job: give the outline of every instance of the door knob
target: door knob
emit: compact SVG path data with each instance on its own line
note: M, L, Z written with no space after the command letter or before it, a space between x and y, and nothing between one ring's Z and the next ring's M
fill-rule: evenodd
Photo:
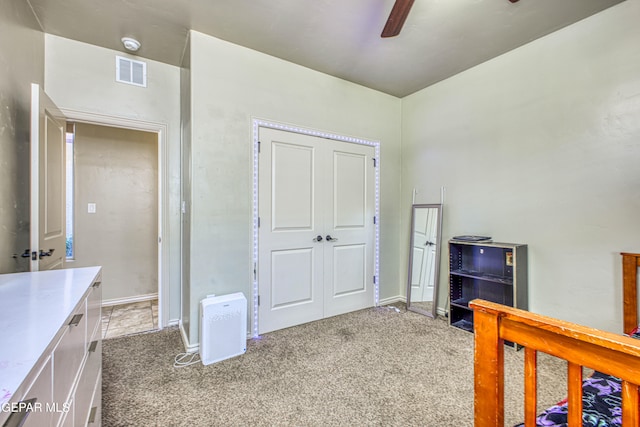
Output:
M54 251L54 249L51 249L47 252L45 252L41 249L39 253L39 258L41 259L46 256L51 256Z
M425 246L432 246L436 244L430 241L427 241L425 244Z
M334 238L329 235L327 235L326 238L327 241L338 241L338 239L336 238Z
M312 241L321 242L323 239L324 238L320 235L318 235L318 236L312 239Z

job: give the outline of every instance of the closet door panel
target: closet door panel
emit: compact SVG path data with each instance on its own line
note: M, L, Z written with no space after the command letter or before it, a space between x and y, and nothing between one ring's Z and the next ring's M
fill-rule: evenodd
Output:
M327 184L330 189L327 193L325 221L324 227L328 235L325 250L324 274L325 278L325 317L336 315L372 306L374 302L374 246L375 230L374 226L375 204L375 174L374 163L375 149L370 146L333 141L326 143L327 151L326 156Z
M260 129L259 203L259 260L258 273L260 304L259 309L259 334L323 318L323 242L316 239L322 232L322 216L319 212L324 190L319 175L320 171L319 142L316 138L268 129Z

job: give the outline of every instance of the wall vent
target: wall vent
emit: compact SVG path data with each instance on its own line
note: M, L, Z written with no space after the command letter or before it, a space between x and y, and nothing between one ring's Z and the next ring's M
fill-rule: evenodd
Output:
M119 56L116 56L116 81L143 87L147 87L146 62L134 60Z

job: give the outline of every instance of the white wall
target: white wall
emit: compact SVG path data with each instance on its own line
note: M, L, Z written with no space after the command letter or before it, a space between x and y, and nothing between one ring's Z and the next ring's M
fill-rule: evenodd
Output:
M407 246L409 209L412 187L418 190L417 202L438 202L442 185L446 188L443 239L460 234L487 234L500 241L529 244L529 298L532 311L616 332L621 332L621 268L620 251L638 251L640 247L640 77L640 0L628 0L612 8L499 57L403 99L402 193L403 207L403 249ZM440 306L444 306L447 292L448 253L445 249L443 259Z
M21 1L0 1L0 273L10 273L29 270L29 258L13 258L13 254L20 254L29 247L30 212L29 207L29 169L30 161L29 146L30 122L31 83L44 84L44 36L27 2Z
M198 342L198 302L209 293L221 294L240 291L251 298L252 266L252 121L254 117L293 124L303 127L374 140L381 141L381 215L382 219L381 254L381 298L395 297L401 292L398 265L399 233L398 227L400 176L400 100L396 98L248 49L196 32L191 32L191 152L192 159L191 206L190 287L191 311L182 315L190 317L192 323L187 334L191 343Z
M163 274L169 278L170 293L164 296L169 299L169 313L164 313L165 318L176 322L180 315L180 104L180 68L158 62L147 60L148 86L144 88L115 82L115 55L124 55L119 52L51 35L45 34L45 90L60 108L102 115L159 123L167 126L168 151L162 166L168 168L168 200L164 201L166 219L169 225L169 235L163 236Z
M186 213L182 214L182 243L181 250L182 268L181 275L182 279L181 296L181 312L180 321L184 332L188 335L190 328L190 317L181 313L190 313L190 262L191 232L190 208L191 204L191 128L192 124L191 119L191 86L190 79L191 75L190 64L190 57L191 53L190 42L188 38L181 66L181 77L180 81L181 93L181 130L182 134L181 167L182 203L184 203Z

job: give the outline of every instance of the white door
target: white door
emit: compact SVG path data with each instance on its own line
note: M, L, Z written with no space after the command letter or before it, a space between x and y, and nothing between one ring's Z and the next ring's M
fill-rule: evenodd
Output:
M324 140L320 142L327 155L323 170L323 181L329 186L326 201L320 208L324 217L325 241L324 248L324 263L325 317L336 315L368 307L373 305L374 270L375 198L373 158L376 150L370 146Z
M62 268L66 259L65 242L65 140L66 124L64 116L38 84L32 84L31 111L31 150L30 219L31 271Z
M373 147L339 142L311 136L265 128L260 128L259 209L259 334L367 307L373 305L374 197Z
M314 137L260 128L259 205L260 226L259 231L259 334L323 318L323 275L324 227L319 208L324 199L321 175L321 165L318 141Z
M413 240L411 282L411 296L412 302L417 302L422 301L425 274L427 246L425 243L427 241L426 224L426 210L422 209L414 209L414 231Z
M437 212L433 209L417 209L415 214L414 227L414 240L412 270L412 285L411 296L412 302L425 302L433 300L434 274L432 274L435 268L435 259L437 236Z

